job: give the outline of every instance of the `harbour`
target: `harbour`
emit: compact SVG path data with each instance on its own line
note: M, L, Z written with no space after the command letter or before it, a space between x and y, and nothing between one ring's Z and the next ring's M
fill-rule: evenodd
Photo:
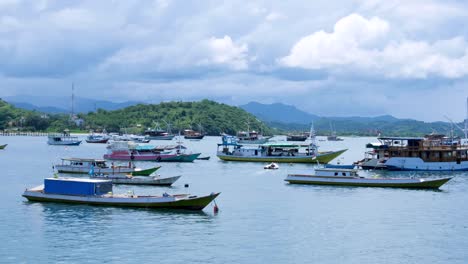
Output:
M187 148L213 158L206 160L196 160L190 163L162 163L135 161L136 167L147 168L156 164L162 167L154 172L163 176L183 175L170 187L115 185L113 192L135 195L152 195L184 193L208 194L214 191L222 193L216 199L220 212L214 213L212 203L200 212L111 207L28 202L21 195L26 187L30 188L42 183L45 178L53 176L52 165L59 162L62 157L101 157L106 150L104 145L84 143L77 147L47 145L45 137L5 137L3 142L9 146L0 153L0 166L4 169L4 182L0 188L4 200L0 209L4 223L0 229L0 234L10 239L0 254L0 258L13 262L76 262L101 263L103 258L113 262L126 262L130 259L135 262L160 261L162 257L166 263L192 262L195 254L198 261L209 263L250 263L255 258L262 262L281 263L307 260L323 263L364 263L379 262L381 254L385 254L387 263L399 263L403 258L410 263L448 260L452 263L464 263L468 256L466 252L468 229L465 223L468 211L464 202L468 197L468 173L463 171L447 172L413 172L363 171L365 177L440 178L449 176L454 178L437 190L413 190L384 188L320 186L288 184L284 180L288 174L309 174L319 165L280 163L278 170L264 170L261 162L228 162L216 158L216 145L221 142L221 137L206 136L202 141L184 141ZM375 142L377 138L359 137L345 137L344 141L320 142L320 149L334 150L349 149L331 163L349 164L362 158L367 142ZM101 251L99 261L94 256L95 249L104 245L110 246L109 250ZM164 141L154 141L156 145L168 144ZM78 177L74 174L63 175L69 177ZM169 249L172 256L166 256ZM79 135L80 140L86 135Z

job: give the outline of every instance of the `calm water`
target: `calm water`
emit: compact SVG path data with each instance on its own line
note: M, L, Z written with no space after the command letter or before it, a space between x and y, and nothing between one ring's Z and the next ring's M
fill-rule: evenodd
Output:
M392 189L288 185L283 180L287 173L312 171L312 165L281 165L278 171L265 171L262 163L242 163L222 162L215 157L217 137L209 137L201 141L187 141L186 145L211 157L210 161L199 161L189 164L177 164L163 163L159 175L184 175L173 187L116 187L114 193L132 190L137 194L183 193L206 194L216 191L223 192L217 200L221 211L215 216L212 204L201 213L96 207L79 205L28 203L21 195L25 188L41 184L43 179L52 175L52 164L59 162L60 157L103 157L105 145L83 143L80 147L47 146L45 137L0 137L0 144L9 143L8 147L0 153L0 166L1 170L0 235L4 240L0 248L0 263L169 263L468 263L468 173L384 173L385 176L409 177L414 176L439 177L448 175L457 176L439 191ZM349 163L362 158L365 144L376 140L371 138L347 138L342 142L319 142L323 150L350 148L339 160L343 163ZM137 163L142 167L150 167L151 163ZM154 145L168 143L153 141ZM186 182L190 188L183 188Z

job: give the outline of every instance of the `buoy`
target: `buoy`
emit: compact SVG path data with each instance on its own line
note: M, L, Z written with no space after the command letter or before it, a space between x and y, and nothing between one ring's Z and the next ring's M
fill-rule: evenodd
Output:
M184 187L187 188L189 187L189 184L185 184Z

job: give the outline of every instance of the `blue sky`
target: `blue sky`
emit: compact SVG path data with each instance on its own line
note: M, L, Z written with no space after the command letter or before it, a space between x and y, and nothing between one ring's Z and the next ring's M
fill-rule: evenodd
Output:
M77 96L117 101L132 100L150 102L173 100L196 100L207 98L235 105L256 101L265 103L282 102L315 114L330 116L372 116L384 114L429 121L442 120L445 114L460 122L464 118L468 93L468 4L463 1L400 0L326 1L249 1L241 4L237 1L106 1L0 0L0 96L27 95L69 95L71 82L75 83Z

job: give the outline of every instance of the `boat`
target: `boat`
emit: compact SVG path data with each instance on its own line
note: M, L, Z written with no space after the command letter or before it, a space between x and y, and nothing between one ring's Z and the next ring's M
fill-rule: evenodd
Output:
M147 161L170 162L193 162L202 153L187 153L184 149L185 147L176 145L174 146L160 146L156 147L151 145L144 145L136 144L132 142L119 142L117 141L107 146L109 152L104 155L104 159L111 160L140 161Z
M198 160L209 160L210 158L210 156L203 156L205 157L201 157L195 158Z
M295 144L284 142L267 143L256 146L247 146L238 144L236 138L231 136L223 136L221 144L218 144L217 157L222 160L227 161L263 162L292 163L328 163L339 156L348 149L322 152L318 151L318 146L313 142L306 144Z
M148 185L167 186L171 185L181 177L181 176L162 177L158 176L144 177L138 176L136 177L131 175L115 174L94 174L89 178L98 179L111 180L113 184L139 185Z
M31 201L82 204L107 206L136 207L160 209L172 209L201 210L214 200L220 193L214 193L204 196L198 196L187 194L176 194L172 195L165 193L160 196L136 195L134 193L120 194L113 194L112 181L108 180L94 179L66 178L45 178L44 184L30 189L26 189L22 196Z
M113 164L109 167L105 160L98 159L84 158L62 158L62 163L54 165L54 167L59 173L82 174L89 174L91 170L93 175L94 173L101 174L130 174L134 176L148 176L152 174L160 168L160 166L144 169L134 167L132 163L129 163L128 166L119 166Z
M336 131L333 127L331 121L330 123L330 129L331 133L328 137L327 135L327 140L330 141L343 141L344 139L337 137L336 132Z
M157 123L155 128L153 129L148 128L144 133L144 135L147 139L154 140L172 140L176 135L171 133L170 130L170 125L167 123L166 122L167 127L167 131L163 130L160 128L158 123Z
M195 131L191 129L187 129L183 132L185 140L186 139L192 139L200 140L204 138L205 134L203 133L201 125L199 125L200 131Z
M274 169L272 170L276 169L279 169L279 165L275 163L271 163L269 164L264 166L264 169Z
M307 132L302 132L304 133L295 134L291 133L287 135L287 141L305 141L309 137L309 133Z
M0 145L0 149L5 149L8 144L3 144L5 145Z
M131 135L129 136L130 140L128 141L132 141L136 143L148 143L152 140L144 136Z
M388 170L425 171L468 171L468 145L462 143L461 139L456 139L439 134L432 134L422 137L379 137L380 144L374 144L370 145L373 149L371 158L360 162L362 167L371 168L374 163L376 167Z
M79 137L73 136L72 137L68 131L65 131L61 134L53 134L48 136L48 142L46 142L50 145L58 145L75 146L80 145L82 141L77 138Z
M100 134L91 134L87 136L86 141L88 143L100 143L104 144L108 142L110 138L108 135Z
M334 169L324 168L322 169L315 169L315 174L308 175L306 174L289 174L285 180L286 181L292 184L303 184L326 185L350 186L373 187L383 187L406 188L437 189L450 180L452 177L434 179L420 178L366 178L358 176L358 170L352 169Z
M265 137L257 132L255 131L239 131L237 134L237 142L240 144L263 144L267 142L271 137Z

